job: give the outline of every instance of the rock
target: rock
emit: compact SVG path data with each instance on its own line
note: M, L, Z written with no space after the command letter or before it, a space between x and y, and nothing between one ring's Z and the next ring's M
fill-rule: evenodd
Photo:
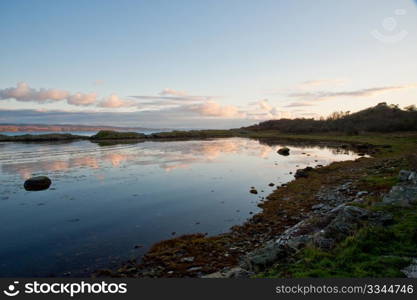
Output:
M401 170L399 173L399 180L400 182L415 181L417 177L415 176L417 176L416 172L409 171L405 170Z
M294 177L297 178L305 178L309 176L308 172L312 171L314 169L311 167L307 167L303 169L298 169L295 174Z
M334 218L324 229L322 229L318 235L322 235L322 237L327 238L331 238L338 242L342 240L353 233L359 226L363 221L367 220L371 213L370 211L358 207L352 206L341 205L330 211L330 214L333 214ZM318 238L318 236L315 237Z
M417 204L417 176L416 172L407 171L402 169L399 174L399 178L400 182L397 185L393 186L388 194L384 196L382 203L385 204L398 206L403 207L409 207L413 205Z
M252 188L250 191L250 193L254 194L258 194L258 191L256 189Z
M320 203L321 204L317 204L312 206L312 210L319 210L325 206L324 204Z
M290 149L287 147L282 147L284 148L280 148L277 152L279 154L284 156L288 156L290 153Z
M400 271L403 272L406 276L408 278L417 278L417 259L413 259L413 260L412 264Z
M181 262L190 263L194 262L194 259L196 258L192 257L185 257L180 260Z
M240 267L234 267L234 268L222 270L222 271L217 272L203 276L201 277L204 278L209 278L213 279L220 278L247 278L251 277L254 273L244 269Z
M37 191L44 190L49 188L52 182L51 181L48 177L44 176L36 176L38 177L33 177L25 181L24 186L25 190L30 191Z
M285 249L281 248L280 244L273 242L275 241L270 241L263 247L255 250L244 257L243 264L251 271L259 272L263 270L267 267L271 265L280 258L285 257L286 253Z
M269 183L269 186L272 187L276 184L273 183Z
M188 272L192 272L201 271L202 269L202 267L192 267L187 269Z
M361 197L368 194L368 192L366 191L359 191L356 195L356 197Z

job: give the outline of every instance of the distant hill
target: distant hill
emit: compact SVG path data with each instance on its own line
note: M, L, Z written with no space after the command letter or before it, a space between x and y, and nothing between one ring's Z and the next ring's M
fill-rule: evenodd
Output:
M96 126L84 125L54 124L0 124L0 132L86 132L94 132L102 130L125 131L155 131L156 129L145 128L141 127L128 127L106 126L102 126L98 125ZM164 129L157 129L160 130L166 130Z
M360 132L383 132L406 131L417 131L417 110L415 106L410 106L405 109L401 109L396 105L389 105L384 102L373 107L351 114L348 112L335 112L327 118L318 120L301 118L295 119L284 119L264 121L256 125L243 128L253 130L276 130L285 133L304 133L327 132L342 132L350 134L356 134Z

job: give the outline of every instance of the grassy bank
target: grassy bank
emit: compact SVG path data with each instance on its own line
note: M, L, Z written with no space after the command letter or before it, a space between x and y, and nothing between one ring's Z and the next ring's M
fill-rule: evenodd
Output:
M365 277L380 278L405 277L401 270L410 264L417 254L417 208L386 208L379 208L380 211L388 212L394 215L394 220L392 225L383 227L381 226L371 226L363 228L354 235L347 238L342 242L332 251L323 251L310 246L300 252L294 259L292 263L276 265L265 272L257 275L258 278L269 278L288 277L292 278L313 277L353 277L358 278Z

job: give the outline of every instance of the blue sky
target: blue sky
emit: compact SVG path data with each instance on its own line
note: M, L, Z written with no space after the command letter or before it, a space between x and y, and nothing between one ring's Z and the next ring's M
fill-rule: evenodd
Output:
M17 0L0 2L0 67L0 122L104 124L157 127L227 127L245 125L268 119L287 117L312 117L325 116L336 110L355 111L384 101L404 106L417 103L417 6L413 0L401 0L333 1L329 0L245 1L241 0L169 1L75 1Z

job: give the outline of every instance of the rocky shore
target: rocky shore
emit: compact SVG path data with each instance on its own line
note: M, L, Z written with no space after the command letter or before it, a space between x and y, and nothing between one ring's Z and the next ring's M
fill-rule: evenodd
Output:
M263 211L255 215L244 224L232 227L230 232L218 236L208 237L201 233L178 237L155 244L141 260L132 260L127 262L117 270L100 270L93 276L132 277L196 277L221 278L257 276L278 264L290 262L306 248L311 247L327 251L337 248L340 243L348 239L364 228L389 226L394 222L393 217L389 212L377 209L382 206L396 206L397 201L393 200L394 205L383 204L382 200L398 190L400 185L408 193L413 193L415 187L405 189L404 185L414 184L414 181L403 181L405 170L398 179L398 172L411 165L405 154L415 151L415 140L408 140L406 151L404 145L401 149L380 143L380 147L370 147L368 143L357 144L364 153L367 147L370 152L374 153L376 157L362 157L354 161L335 162L328 166L299 170L295 180L287 184L280 186L259 205ZM393 192L389 192L394 185Z

